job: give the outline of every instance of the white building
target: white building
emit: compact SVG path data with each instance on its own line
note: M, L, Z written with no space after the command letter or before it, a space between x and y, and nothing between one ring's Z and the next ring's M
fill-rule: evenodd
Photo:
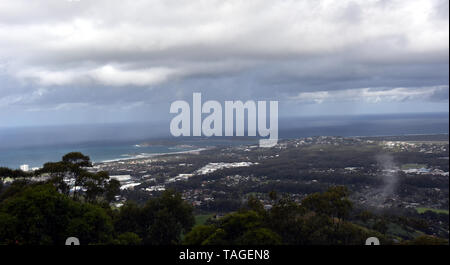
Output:
M25 164L23 165L21 165L20 168L21 170L26 172L29 171L29 165Z

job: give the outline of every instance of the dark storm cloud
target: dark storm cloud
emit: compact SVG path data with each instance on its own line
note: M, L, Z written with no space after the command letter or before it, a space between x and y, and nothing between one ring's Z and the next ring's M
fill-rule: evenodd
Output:
M105 1L74 1L48 0L44 1L3 1L0 5L0 108L4 111L24 111L33 112L55 110L69 110L80 108L104 109L113 107L127 111L149 109L167 112L167 105L175 99L192 97L192 91L202 91L207 99L276 99L312 104L327 103L326 92L345 103L350 96L356 99L366 96L374 102L417 101L441 102L443 98L448 101L448 1L218 1Z

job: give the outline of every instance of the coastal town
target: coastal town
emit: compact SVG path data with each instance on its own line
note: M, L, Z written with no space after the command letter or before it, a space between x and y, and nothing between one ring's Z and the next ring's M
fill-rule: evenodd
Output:
M309 137L296 139L283 140L274 148L261 148L255 145L219 146L200 151L156 156L147 158L98 163L89 169L93 172L108 171L112 179L117 179L121 184L122 195L117 197L116 207L120 207L129 198L146 198L154 196L167 189L172 188L182 192L184 198L197 208L205 210L220 210L225 201L232 201L236 206L250 195L258 197L267 207L271 207L266 193L271 190L289 194L298 201L309 193L318 191L329 185L340 184L348 186L352 191L353 200L362 205L386 208L416 208L423 207L441 209L448 209L448 141L394 141L359 138L327 137ZM389 154L393 160L389 169L376 159L379 153ZM324 153L332 155L334 159L330 160L323 157ZM428 183L424 186L419 185L422 180ZM320 154L323 158L311 159Z
M273 196L288 197L295 203L299 203L310 194L324 191L333 186L346 186L350 192L350 199L358 211L368 210L394 216L408 216L425 220L429 223L427 232L442 237L448 238L449 180L449 148L448 135L430 135L424 136L368 137L343 137L321 136L280 140L276 146L269 148L261 148L257 143L233 142L204 146L204 139L198 140L203 144L196 146L194 142L182 147L188 150L169 154L160 154L130 159L124 159L95 163L85 169L92 173L107 172L110 178L120 182L120 191L110 205L115 208L121 208L128 200L141 204L152 198L156 198L167 190L174 190L180 193L183 200L192 205L196 214L219 217L224 214L235 211L244 206L251 197L258 199L266 210L273 208ZM75 180L69 176L64 178L72 193L82 188L75 185ZM391 228L400 236L412 237L415 232L407 230ZM44 174L32 177L32 181L45 181L48 176ZM20 168L24 171L38 170L24 165ZM149 146L156 143L146 142L139 144ZM8 183L13 179L2 179L2 183Z

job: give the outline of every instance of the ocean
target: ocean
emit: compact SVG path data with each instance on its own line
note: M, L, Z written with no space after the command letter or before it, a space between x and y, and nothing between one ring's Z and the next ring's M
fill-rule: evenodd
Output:
M243 139L235 140L215 137L207 139L197 139L189 137L181 138L170 137L168 124L150 124L140 123L136 124L74 125L62 126L7 128L0 128L0 167L18 168L23 164L27 164L31 167L41 167L45 162L54 161L59 161L63 155L69 152L77 151L90 156L92 162L126 159L150 156L156 154L188 151L208 146L245 144L250 143L256 143L256 139ZM279 119L279 138L293 138L315 136L378 136L428 134L448 134L449 128L449 113L432 113L428 114L365 115L361 116L339 116L283 118ZM150 142L150 145L142 145L146 142Z
M0 151L0 166L16 168L23 164L27 164L31 167L40 167L45 163L51 161L57 161L61 160L62 156L70 152L81 152L89 156L93 162L103 162L115 160L128 159L143 157L147 157L153 154L168 153L186 151L194 149L195 148L187 148L163 146L139 147L132 143L116 143L112 142L108 144L97 142L91 142L90 144L80 143L80 144L32 147L11 148L5 149Z

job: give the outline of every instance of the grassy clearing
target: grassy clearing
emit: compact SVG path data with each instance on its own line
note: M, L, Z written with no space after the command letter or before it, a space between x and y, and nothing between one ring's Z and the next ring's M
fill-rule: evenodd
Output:
M439 209L429 208L423 207L420 207L416 208L416 209L419 214L421 214L427 211L431 211L437 213L449 214L449 210Z
M205 224L206 220L213 216L213 214L202 214L200 215L196 215L195 218L195 225L201 225Z

